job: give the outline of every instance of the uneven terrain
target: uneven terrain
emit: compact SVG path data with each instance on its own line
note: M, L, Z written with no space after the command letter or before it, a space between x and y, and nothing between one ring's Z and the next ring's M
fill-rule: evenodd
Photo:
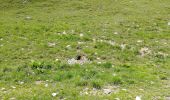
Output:
M170 100L170 17L170 0L0 0L0 99L3 100L135 100L135 98L139 98L142 100Z

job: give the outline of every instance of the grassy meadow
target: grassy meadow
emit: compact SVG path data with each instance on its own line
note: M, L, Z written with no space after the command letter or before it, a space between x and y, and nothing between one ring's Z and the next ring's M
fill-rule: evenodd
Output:
M170 0L0 0L0 100L136 100L170 100Z

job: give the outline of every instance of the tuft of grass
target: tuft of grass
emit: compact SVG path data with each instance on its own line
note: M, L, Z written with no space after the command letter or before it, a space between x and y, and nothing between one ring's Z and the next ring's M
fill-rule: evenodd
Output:
M100 80L95 80L91 82L92 87L97 89L101 89L103 84Z

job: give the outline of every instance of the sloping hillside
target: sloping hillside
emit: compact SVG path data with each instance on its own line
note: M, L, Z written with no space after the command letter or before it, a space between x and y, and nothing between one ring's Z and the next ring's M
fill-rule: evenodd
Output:
M142 100L170 100L170 25L170 0L0 0L0 99L5 100L80 100L134 100L138 98Z

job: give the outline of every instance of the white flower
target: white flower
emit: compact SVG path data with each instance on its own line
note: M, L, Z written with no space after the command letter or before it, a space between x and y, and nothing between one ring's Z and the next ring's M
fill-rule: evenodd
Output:
M56 45L56 43L48 43L48 46L51 47L52 47Z
M140 96L136 96L136 100L141 100L141 97Z
M52 93L52 96L54 97L59 93Z

